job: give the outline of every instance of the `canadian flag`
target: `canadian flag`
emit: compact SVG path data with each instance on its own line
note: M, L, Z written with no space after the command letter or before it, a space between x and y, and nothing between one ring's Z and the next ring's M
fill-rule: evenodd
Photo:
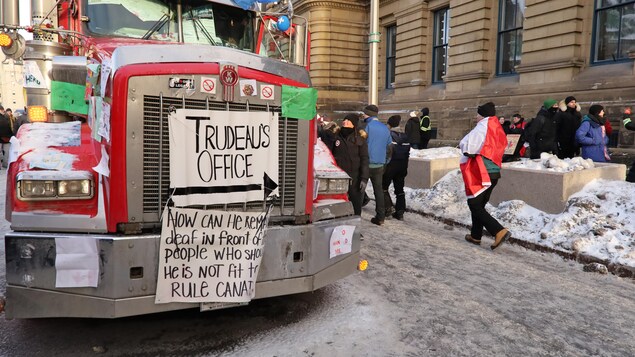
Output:
M483 160L483 156L492 161L500 167L502 163L502 159L507 143L506 135L497 117L492 116L482 119L478 122L476 127L462 139L459 146L462 152L475 156L474 157L462 156L460 167L464 182L467 197L472 198L477 196L486 190L491 184L490 178Z

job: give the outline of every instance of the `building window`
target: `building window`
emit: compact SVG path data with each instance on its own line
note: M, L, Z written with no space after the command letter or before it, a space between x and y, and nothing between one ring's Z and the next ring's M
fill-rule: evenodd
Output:
M450 28L449 21L450 11L448 7L434 12L434 31L433 54L433 74L432 79L433 83L442 82L447 71L448 61L448 52L449 32Z
M499 15L498 46L497 74L511 74L515 73L515 67L519 65L521 61L523 26L525 7L525 0L500 0Z
M593 53L593 63L599 63L611 61L628 60L628 51L635 51L635 0L596 0L596 5L594 17L594 27L595 31Z
M386 81L385 88L389 89L393 88L393 85L395 81L396 55L396 25L393 25L386 28Z

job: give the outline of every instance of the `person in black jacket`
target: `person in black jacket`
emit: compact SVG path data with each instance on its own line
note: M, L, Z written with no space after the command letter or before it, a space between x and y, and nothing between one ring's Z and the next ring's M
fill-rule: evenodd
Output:
M410 116L405 126L405 132L411 147L414 149L419 149L421 141L420 126L420 121L419 117L421 114L417 111L411 111L409 114Z
M369 158L368 147L366 139L367 136L366 132L358 128L359 116L355 114L347 114L344 119L340 129L329 147L339 167L347 173L351 178L348 194L349 199L353 206L355 215L361 215L363 194L365 190L369 177Z
M539 111L536 116L528 125L525 129L525 133L526 139L530 146L530 159L536 159L540 158L541 153L545 152L553 154L557 154L558 152L556 136L557 132L557 124L555 120L555 116L558 111L558 101L551 99L544 100L543 106Z
M580 106L576 103L576 98L572 96L568 96L564 101L559 103L560 111L555 118L557 125L558 156L560 159L571 158L579 154L579 149L575 139L575 134L581 123L582 117L580 110Z
M400 115L394 115L389 118L387 123L389 127L392 140L392 154L389 162L383 175L382 186L384 197L386 216L392 215L392 217L402 221L406 208L405 194L404 192L405 178L407 174L410 146L407 135L399 127L401 119ZM394 185L394 190L396 197L396 201L394 207L388 190L391 183Z
M632 113L631 112L631 108L626 108L623 115L623 123L626 129L628 130L635 131L635 123L631 118ZM635 182L635 162L633 162L628 173L627 174L626 181L631 182Z

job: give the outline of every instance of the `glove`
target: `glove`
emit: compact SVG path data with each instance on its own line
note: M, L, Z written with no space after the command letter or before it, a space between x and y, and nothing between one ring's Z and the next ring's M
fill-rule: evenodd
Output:
M476 154L470 154L466 152L464 152L463 155L470 158L475 158L476 156Z
M361 192L365 192L366 191L367 183L368 183L367 180L361 180L360 183L359 187Z

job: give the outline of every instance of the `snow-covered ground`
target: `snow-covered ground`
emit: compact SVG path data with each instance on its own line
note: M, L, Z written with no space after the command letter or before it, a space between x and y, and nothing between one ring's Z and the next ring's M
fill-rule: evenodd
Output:
M433 159L438 159L456 157L461 157L461 152L458 148L454 147L438 147L440 148L420 149L422 150L410 149L410 158Z
M548 214L518 200L502 202L497 208L489 204L487 210L512 232L514 238L526 241L567 253L583 254L613 263L635 267L635 184L623 181L593 180L586 185L584 189L570 197L564 212L560 214ZM430 189L417 189L405 188L407 205L410 209L468 225L472 224L467 204L462 177L458 169L449 173ZM512 166L563 172L594 167L592 162L578 158L562 160L547 155L538 162L529 160L513 163ZM371 193L372 187L366 190Z

